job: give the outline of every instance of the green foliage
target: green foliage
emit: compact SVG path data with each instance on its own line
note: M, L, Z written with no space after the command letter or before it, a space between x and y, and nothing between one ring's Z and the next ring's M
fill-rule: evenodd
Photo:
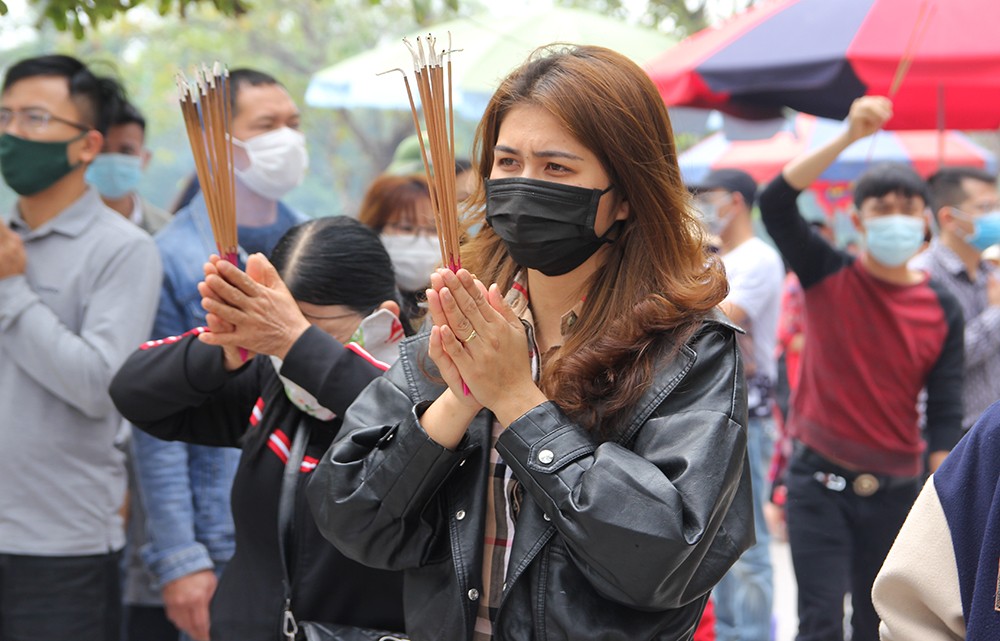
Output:
M40 7L29 5L30 15L21 17L22 25L43 22L32 41L10 50L0 45L0 68L22 57L57 52L78 56L101 74L119 77L148 120L147 145L154 153L139 191L155 204L167 207L194 169L178 105L175 78L178 71L188 72L196 65L221 61L232 67L248 66L273 74L284 84L303 112L303 128L310 149L310 169L306 182L291 193L290 203L309 215L354 214L368 182L388 164L396 144L414 129L408 112L348 111L308 108L304 103L305 90L314 72L375 45L388 34L406 32L418 27L411 0L253 0L252 9L238 16L225 13L208 2L187 4L184 15L159 16L163 4L156 0L88 28L84 40L75 39L71 31L60 31L55 21L42 19ZM447 4L436 2L427 20L438 21L455 17ZM10 211L14 195L0 183L0 216ZM0 23L0 44L16 21ZM465 123L466 139L471 125Z
M303 128L310 149L310 170L305 183L291 193L290 203L311 215L355 214L368 182L388 164L396 144L413 130L409 112L316 109L304 105L305 88L314 73L351 55L372 47L388 36L447 19L478 10L475 0L28 0L28 14L0 19L0 68L20 58L54 52L68 53L83 59L99 73L118 76L148 120L147 145L154 153L139 191L157 205L168 207L194 169L177 101L175 78L178 71L188 72L196 65L221 61L232 67L249 66L276 75L303 110ZM715 0L649 0L645 11L629 16L630 21L641 21L672 32L694 30L705 20L705 6ZM625 16L623 0L562 0L564 4ZM14 200L14 194L0 183L0 216L9 212ZM459 146L467 149L475 123L463 122L457 132ZM695 136L678 137L681 149L697 141Z
M638 20L640 24L675 34L680 38L702 29L708 26L707 7L711 0L647 0L645 9L639 16ZM624 19L629 15L624 0L557 0L558 5L570 7L588 9Z
M191 8L200 5L207 5L212 7L222 15L236 18L246 13L251 6L238 0L42 0L28 0L39 11L41 20L50 22L57 30L71 32L77 39L82 39L87 29L112 20L116 17L138 7L153 7L160 15L165 16L175 13L183 18ZM2 11L7 8L3 6Z
M89 28L108 21L137 7L153 8L162 16L176 15L183 18L196 9L210 7L222 16L232 18L243 16L254 9L255 4L242 0L28 0L31 5L39 10L40 17L60 30L73 33L80 40ZM668 29L680 36L692 33L708 25L706 10L711 0L649 0L640 18L641 23L649 26ZM417 25L425 25L444 14L457 13L461 6L473 4L465 0L409 0L408 4L412 19ZM625 17L627 13L624 0L557 0L558 4L604 12L610 16ZM358 4L376 7L397 4L392 0L362 0ZM7 12L6 4L0 0L0 16ZM346 4L335 0L325 0L328 4ZM318 5L323 0L313 0Z
M49 23L60 31L70 32L78 39L82 39L87 30L139 7L154 9L161 16L177 16L183 18L195 11L207 7L227 18L239 18L254 9L256 5L240 0L28 0L31 5L38 9L41 21ZM459 10L459 0L409 0L408 5L414 21L419 25L428 24L443 14L454 13ZM373 7L397 5L393 0L364 0L363 4ZM0 16L7 12L6 4L0 0ZM321 0L314 0L313 4L319 5ZM326 0L332 5L334 0Z

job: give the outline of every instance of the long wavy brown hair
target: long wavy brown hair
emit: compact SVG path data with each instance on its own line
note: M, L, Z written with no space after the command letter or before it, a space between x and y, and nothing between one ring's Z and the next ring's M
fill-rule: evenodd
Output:
M670 121L662 100L647 75L626 57L605 48L589 46L550 45L535 52L526 64L508 75L492 98L477 131L475 145L478 175L487 180L494 164L494 149L504 117L516 105L540 106L555 116L572 135L598 157L616 189L613 193L629 202L630 213L617 240L606 249L606 260L586 286L583 311L563 346L546 357L541 378L541 389L568 414L600 438L609 438L623 428L631 410L652 382L657 361L669 356L692 336L708 312L725 297L728 287L721 263L709 250L702 229L690 205L690 197L681 179ZM511 258L503 242L485 222L485 194L481 180L469 206L470 225L481 224L481 231L463 248L463 263L485 283L496 282L506 291L520 268Z

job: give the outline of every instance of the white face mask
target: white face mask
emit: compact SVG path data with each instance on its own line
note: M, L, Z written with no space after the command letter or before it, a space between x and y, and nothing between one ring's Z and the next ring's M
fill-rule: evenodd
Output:
M356 343L374 358L390 366L397 360L399 355L398 344L404 337L404 329L398 318L388 310L379 309L364 319L352 336L349 342ZM329 421L336 418L336 414L331 410L321 405L317 398L293 381L281 375L282 359L272 355L270 359L276 373L283 384L287 397L298 409L322 421Z
M403 291L410 292L421 291L429 286L430 274L441 262L440 244L437 237L406 235L384 235L380 237L391 260L397 285Z
M401 322L395 314L385 309L378 309L363 320L349 341L357 344L373 357L390 366L399 358L398 344L404 337L404 329Z
M300 132L287 127L283 127L272 131L252 137L245 141L233 138L233 145L245 151L250 165L244 169L236 168L234 173L248 189L268 199L277 201L303 181L308 164L308 157L304 135Z
M283 360L271 354L270 359L276 373L284 386L287 397L300 410L322 421L330 421L336 417L335 413L321 405L317 399L310 393L296 383L280 374Z

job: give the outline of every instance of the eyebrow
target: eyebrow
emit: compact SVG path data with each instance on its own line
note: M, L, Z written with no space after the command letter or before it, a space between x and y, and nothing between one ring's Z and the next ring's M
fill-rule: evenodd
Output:
M563 158L582 161L585 159L569 152L553 150L545 150L536 152L531 155L538 158ZM522 155L519 150L503 145L496 145L493 150L496 151L507 153L514 155Z
M47 112L51 114L51 110L45 106L31 104L16 108L0 106L0 108L10 111L20 111L35 110L39 110Z

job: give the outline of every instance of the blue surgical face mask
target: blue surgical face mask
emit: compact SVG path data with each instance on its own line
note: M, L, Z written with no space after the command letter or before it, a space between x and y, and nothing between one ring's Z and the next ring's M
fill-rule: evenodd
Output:
M115 199L120 198L134 191L137 187L142 177L142 158L138 156L114 153L101 153L93 160L87 169L85 175L85 180L96 188L103 197Z
M963 219L973 223L974 229L972 234L964 238L964 241L981 252L1000 241L1000 209L975 217L952 207L953 212Z
M866 251L879 263L887 267L898 267L903 265L919 251L925 239L925 218L901 214L892 214L871 218L865 222L866 235L865 239Z
M725 215L721 214L722 205L717 202L714 202L705 197L700 197L695 199L695 207L698 211L702 221L709 233L714 236L719 236L728 226L732 219L732 213Z

